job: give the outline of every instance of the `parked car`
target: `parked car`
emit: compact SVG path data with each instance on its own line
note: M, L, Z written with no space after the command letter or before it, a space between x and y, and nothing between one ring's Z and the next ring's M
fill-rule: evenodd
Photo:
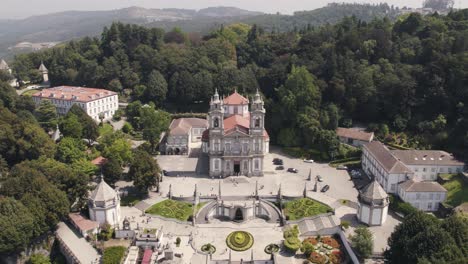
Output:
M321 190L321 192L327 192L329 190L330 186L329 185L325 185Z
M168 171L164 170L162 170L162 172L164 176L168 176Z
M276 158L274 158L273 161L273 163L280 161L282 159Z
M337 170L348 170L348 167L343 165L339 165L337 168Z
M274 165L283 165L283 160L279 159L280 160L274 161Z
M311 159L304 159L303 161L306 163L312 163L315 161Z
M298 173L298 170L294 168L288 168L288 170L286 171L293 173Z
M284 166L278 166L277 165L276 170L284 170Z
M323 177L319 175L317 175L317 179L319 182L323 182Z

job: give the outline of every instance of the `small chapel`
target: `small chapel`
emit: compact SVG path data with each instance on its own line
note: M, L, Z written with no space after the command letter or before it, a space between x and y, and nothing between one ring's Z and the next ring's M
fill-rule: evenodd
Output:
M120 206L120 196L118 192L111 187L106 183L101 175L100 181L89 197L88 203L90 219L99 223L99 225L109 224L112 226L118 226L120 222L121 213Z

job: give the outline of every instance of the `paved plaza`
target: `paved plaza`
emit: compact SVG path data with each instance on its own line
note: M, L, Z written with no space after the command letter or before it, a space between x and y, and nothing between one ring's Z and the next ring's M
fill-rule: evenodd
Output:
M196 151L189 156L160 156L156 157L161 168L169 172L169 176L164 176L161 185L160 193L150 192L150 197L133 207L122 207L122 216L131 219L132 228L152 228L163 229L166 244L174 244L177 237L181 238L183 243L178 247L174 248L174 252L180 255L184 263L205 263L206 257L196 253L203 244L211 243L218 249L212 258L218 260L228 259L228 250L225 241L228 234L236 230L242 230L250 232L256 240L252 249L242 252L233 252L231 257L235 260L250 260L252 251L256 259L269 259L268 255L264 253L265 246L271 243L281 244L283 238L282 227L276 223L268 223L260 218L241 223L237 223L213 220L208 224L197 224L196 226L154 216L149 216L142 213L148 207L167 198L170 188L173 197L185 197L192 196L196 185L200 196L217 196L221 187L222 197L235 196L250 196L255 194L255 186L258 181L259 196L267 196L276 195L280 186L284 196L302 196L305 185L307 190L307 196L324 203L335 209L335 216L340 220L350 221L352 227L345 231L347 236L353 233L354 228L360 225L356 218L358 192L347 171L334 169L327 164L317 163L306 163L299 159L290 158L274 148L265 158L265 172L263 177L230 177L223 179L213 179L207 175L206 160L200 159L201 155ZM401 221L389 214L386 222L383 226L369 227L374 235L374 252L382 252L387 244L387 240L394 228ZM283 158L285 170L277 170L271 161L275 158ZM322 176L324 181L318 184L319 191L313 191L316 175ZM301 263L299 259L289 258L285 256L278 256L289 263ZM330 186L329 192L323 193L319 190L326 184ZM297 168L299 173L287 173L287 168ZM312 180L307 180L310 171ZM343 200L351 201L344 205Z

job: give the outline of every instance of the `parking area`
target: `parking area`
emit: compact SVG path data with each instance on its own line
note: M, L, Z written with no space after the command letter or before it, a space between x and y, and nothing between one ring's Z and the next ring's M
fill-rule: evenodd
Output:
M278 180L287 186L294 185L302 191L304 187L304 182L308 182L309 190L313 189L315 182L315 176L320 175L323 181L318 183L318 188L319 192L325 185L331 186L325 194L336 199L346 199L352 201L357 201L358 192L354 187L354 183L346 170L338 170L325 163L307 163L302 160L285 155L278 149L272 148L271 153L268 154L265 159L265 177L266 179L274 175ZM283 164L284 170L276 170L276 166L272 162L275 157L283 160ZM298 170L298 173L287 172L287 168L294 168ZM308 181L309 172L312 180Z
M235 182L222 182L227 185L223 192L236 194L240 194L239 191L249 194L255 190L255 182L258 182L261 194L276 194L281 183L283 195L302 195L305 184L308 191L312 191L315 186L315 176L320 175L323 180L317 184L318 193L326 185L330 186L329 190L323 194L335 199L344 199L352 201L357 201L358 191L354 187L354 183L349 175L347 171L334 169L327 164L319 163L307 163L300 159L289 157L276 148L272 148L271 152L265 156L264 163L264 177L231 177ZM192 192L194 183L200 182L199 187L203 186L207 188L206 193L217 193L218 182L210 180L205 182L204 179L209 179L207 168L207 157L202 155L192 156L174 156L162 155L157 157L160 167L170 173L167 178L168 182L174 183L172 187L180 185L183 186L183 192L190 190ZM283 160L284 170L276 170L276 166L272 162L275 157ZM288 167L298 169L298 173L287 172ZM310 172L311 180L307 180Z

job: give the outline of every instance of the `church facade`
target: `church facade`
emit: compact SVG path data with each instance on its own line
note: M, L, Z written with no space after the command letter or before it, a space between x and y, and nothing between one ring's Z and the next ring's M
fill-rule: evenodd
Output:
M264 102L258 91L251 102L236 91L226 98L220 98L218 92L216 91L210 102L210 109L208 115L208 129L204 131L202 138L202 151L209 156L209 175L213 177L225 177L238 175L249 176L263 176L264 162L264 155L269 152L269 136L264 126L265 114Z

